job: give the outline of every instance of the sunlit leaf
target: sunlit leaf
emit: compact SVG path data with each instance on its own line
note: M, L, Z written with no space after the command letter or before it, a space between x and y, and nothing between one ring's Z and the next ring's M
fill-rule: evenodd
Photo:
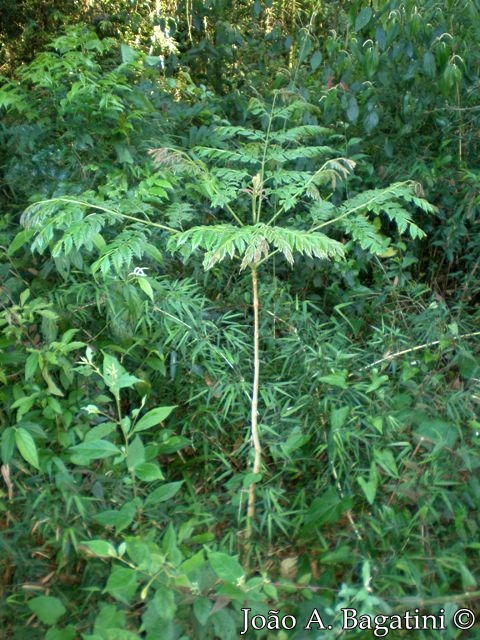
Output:
M15 428L15 442L19 452L26 462L27 462L37 469L39 469L39 461L37 449L35 442L31 434L24 427Z

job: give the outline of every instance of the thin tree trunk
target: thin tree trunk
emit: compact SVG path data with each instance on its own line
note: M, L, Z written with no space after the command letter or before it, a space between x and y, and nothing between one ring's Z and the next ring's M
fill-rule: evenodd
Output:
M257 271L255 267L251 267L254 320L254 363L253 382L251 406L251 440L254 450L254 458L253 473L258 474L261 470L261 463L262 453L258 425L258 404L260 365L259 348L259 308ZM256 484L254 481L249 488L247 515L246 536L247 543L251 540L252 527L255 511L255 494Z

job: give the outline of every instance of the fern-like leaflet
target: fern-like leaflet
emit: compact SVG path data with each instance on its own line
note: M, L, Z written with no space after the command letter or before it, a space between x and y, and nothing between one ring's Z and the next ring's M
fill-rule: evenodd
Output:
M294 229L290 229L258 223L259 224L239 227L230 224L195 227L171 237L168 243L169 250L181 250L182 255L186 258L199 249L205 253L204 266L207 270L227 258L241 258L240 270L244 270L248 266L256 266L261 262L267 259L272 251L282 254L289 263L293 265L295 253L313 258L328 259L341 259L344 255L344 246L339 242L323 234Z
M311 231L316 231L327 226L338 226L364 249L377 254L383 253L389 244L389 240L381 232L380 216L383 214L397 226L399 233L408 232L412 239L422 239L426 234L412 221L410 212L406 209L403 203L413 203L428 214L435 212L435 207L422 198L415 195L417 184L412 182L395 183L384 189L367 190L347 200L340 207L335 207L329 203L316 203L311 210L314 221ZM373 221L369 219L369 213L374 215L378 218Z

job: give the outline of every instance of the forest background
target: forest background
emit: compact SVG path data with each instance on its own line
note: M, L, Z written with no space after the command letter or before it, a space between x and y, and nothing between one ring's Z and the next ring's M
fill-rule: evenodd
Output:
M479 517L480 486L479 217L480 11L476 2L465 0L319 2L308 0L105 1L3 0L0 18L0 328L0 609L0 638L62 640L228 640L240 637L246 607L258 618L246 638L372 638L372 631L341 630L342 608L373 616L411 611L446 615L447 631L416 631L417 638L475 638L479 627L463 632L450 623L453 612L464 606L480 615ZM331 630L302 629L316 608Z

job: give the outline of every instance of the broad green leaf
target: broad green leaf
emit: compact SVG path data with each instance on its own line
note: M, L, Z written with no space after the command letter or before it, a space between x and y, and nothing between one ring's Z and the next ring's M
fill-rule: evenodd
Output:
M317 69L320 65L322 61L322 56L321 52L317 50L312 55L310 59L310 63L311 69L314 73Z
M357 32L364 28L370 21L372 17L372 9L369 7L363 7L358 14L355 20L355 24L354 28L356 32Z
M145 501L145 506L149 506L164 502L175 496L180 489L184 481L176 481L178 482L167 483L157 489L148 495Z
M358 119L359 113L359 108L358 103L356 99L353 95L350 95L348 99L348 104L346 114L349 122L356 123Z
M119 163L128 164L133 164L134 160L128 147L126 144L120 142L112 144L115 150L117 155L117 159Z
M333 487L329 487L325 492L314 499L305 514L304 531L307 532L326 525L332 525L338 522L341 518L344 512L351 507L352 501L350 497L342 498L338 495L338 491Z
M31 240L35 234L35 229L25 229L16 234L8 247L7 251L7 255L11 256L17 251Z
M39 469L39 462L37 448L34 440L31 434L25 429L21 427L15 429L15 443L23 459L37 469Z
M133 387L134 384L140 381L140 379L127 373L123 367L114 356L104 353L103 365L103 369L102 371L105 382L113 394L118 398L119 389L127 387Z
M154 426L158 425L166 419L177 406L172 406L158 407L149 411L137 421L132 432L135 433L149 429Z
M369 133L377 126L379 122L379 118L378 114L376 110L373 109L367 113L365 117L363 122L366 132Z
M210 619L213 624L213 626L215 637L220 638L223 640L238 640L239 636L237 625L237 616L236 612L229 608L222 608L211 615Z
M300 427L295 427L289 434L286 442L282 443L281 447L287 457L291 455L294 451L306 444L310 439L310 435L303 433Z
M70 447L70 451L75 455L80 454L82 459L93 460L107 458L111 456L120 454L121 450L114 444L108 441L101 439L91 440Z
M140 480L146 482L152 482L158 480L163 480L164 476L158 464L150 462L143 462L135 467L135 476Z
M130 604L137 590L139 582L139 576L135 570L130 568L116 566L113 569L109 577L104 590L115 599L128 605Z
M366 481L363 477L359 477L357 480L369 504L373 505L375 499L377 488L377 480L372 480Z
M126 459L129 470L133 470L139 465L145 462L145 449L141 438L137 435L129 445L128 447Z
M312 49L313 45L311 37L307 30L300 30L299 47L299 63L302 63L307 57L310 53Z
M114 527L117 535L132 523L136 514L136 506L134 502L128 502L122 506L119 510L109 510L101 512L94 516L94 519L104 527Z
M142 629L145 634L145 638L151 638L154 640L161 637L167 640L174 640L167 628L168 624L163 621L160 616L160 610L154 598L150 597L148 593L146 594L142 593L147 589L150 590L151 586L147 583L140 594L141 598L145 594L145 605L142 614Z
M55 312L50 309L44 308L39 308L41 309L36 309L36 313L45 318L52 320L58 320L58 316Z
M346 563L350 565L352 560L352 550L350 545L344 544L337 548L333 551L325 553L320 556L320 562L323 564L330 564L337 565L341 563Z
M124 434L128 434L131 428L132 421L131 420L130 416L124 416L119 420L119 425L121 429Z
M154 295L152 286L149 281L145 278L140 276L137 280L139 286L146 295L153 301L154 299Z
M158 248L151 244L147 243L144 248L146 255L147 255L154 260L161 264L164 262L162 253L158 250Z
M23 396L19 398L11 404L11 409L18 409L17 414L18 421L23 416L28 413L31 408L35 402L38 394L32 394L28 396Z
M435 77L436 73L436 63L434 54L430 51L426 51L423 57L423 68L426 76L431 79Z
M83 541L81 545L94 555L101 557L116 557L117 553L113 545L107 541L103 540L93 540L89 541Z
M245 571L236 558L222 552L209 552L208 558L211 565L218 577L226 582L236 584L245 577Z
M172 436L167 438L164 442L159 443L157 446L157 453L160 455L165 455L175 453L180 450L191 444L191 441L183 436Z
M196 618L201 626L205 626L213 606L212 601L208 598L196 597L193 603L193 612Z
M86 432L84 439L84 443L101 440L105 437L115 432L117 428L117 424L113 422L104 422L92 428ZM100 412L90 411L94 414ZM83 408L87 410L87 407Z
M383 27L379 26L380 27L377 27L375 32L375 36L378 46L381 51L384 51L387 45L387 35Z
M177 544L177 534L172 522L170 522L164 534L162 541L162 549L168 558L176 564L178 563L174 560L174 556L180 562L182 558L182 554L179 552Z
M138 568L151 574L158 572L165 565L166 561L165 555L157 544L153 542L144 540L138 537L126 538L126 546L129 557Z
M66 613L66 609L60 599L52 596L37 596L28 601L27 605L42 623L50 626L55 625L60 618Z
M348 416L351 412L351 406L344 406L342 407L338 407L332 410L330 417L330 423L332 430L337 430L341 429L344 425L346 421Z
M378 485L378 476L376 464L373 460L371 464L370 471L368 481L362 477L358 477L357 480L369 504L372 505L374 503Z
M11 460L12 457L15 450L16 436L16 429L13 427L6 427L3 431L1 435L1 459L3 464L8 464Z
M398 469L392 451L389 449L380 449L374 448L374 458L378 465L391 477L398 478Z
M145 58L145 63L147 66L151 66L153 67L157 66L159 67L163 67L164 62L163 61L163 56L153 56L147 55Z
M182 572L187 575L189 579L193 581L197 581L205 570L207 564L203 550L201 550L186 560L182 563L181 568Z
M112 628L114 629L108 629L105 634L100 640L143 640L142 636L134 632L130 631L126 629L118 629ZM170 640L169 638L165 640Z
M116 628L120 629L126 627L125 615L124 611L117 609L117 607L111 604L99 603L100 610L97 616L96 615L94 630L96 634L104 640L104 635L109 629Z
M175 594L173 590L163 586L157 590L153 599L155 603L161 619L165 622L173 620L177 607L175 600Z
M462 73L460 69L456 63L448 62L446 65L443 73L440 80L440 85L442 88L444 93L451 91L454 86L461 81L462 77Z
M377 256L383 259L387 259L395 256L399 253L398 252L395 248L391 247L390 247L383 251L377 252Z
M139 52L133 49L129 46L123 43L120 45L122 62L124 63L128 63L132 62L138 58Z
M279 596L277 587L272 583L265 582L263 586L263 590L264 592L270 600L277 601L279 600Z
M25 304L30 297L31 296L31 292L28 288L21 292L20 297L20 303L22 307L26 305Z
M464 350L459 348L458 354L455 360L459 368L459 370L462 376L467 379L472 379L472 383L474 378L480 378L480 357L476 355L473 351ZM458 328L455 323L451 323L448 327L450 331L454 336L458 336Z
M75 640L77 636L76 630L73 625L68 625L67 627L59 628L55 628L53 627L48 630L45 636L45 640Z
M376 390L386 383L389 379L390 378L386 375L379 375L375 373L371 375L372 379L371 382L365 391L367 394L372 392Z
M418 420L418 426L414 427L414 436L418 439L423 439L425 446L434 446L438 448L445 447L449 449L453 449L459 437L459 428L455 423L446 421L438 418L432 418L426 415L420 414L423 418Z
M465 591L471 590L475 587L477 587L478 583L475 577L464 563L460 562L459 570L461 575L462 581L462 586Z
M63 397L64 395L63 393L56 384L53 380L48 370L48 368L46 365L41 368L41 372L42 376L47 384L48 389L49 393L54 394L52 395Z

